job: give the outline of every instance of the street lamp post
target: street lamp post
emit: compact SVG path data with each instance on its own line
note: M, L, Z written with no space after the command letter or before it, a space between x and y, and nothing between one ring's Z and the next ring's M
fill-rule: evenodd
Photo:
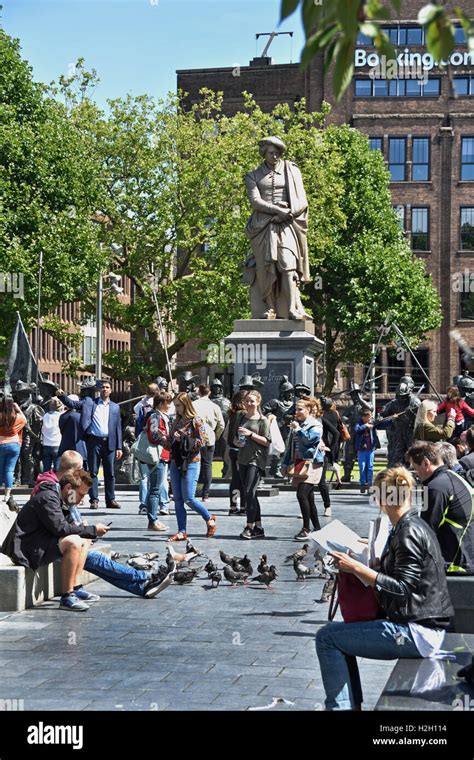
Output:
M36 340L35 352L36 354L36 383L38 386L39 376L39 364L40 342L40 331L41 309L41 298L42 280L43 258L43 252L41 250L39 260L38 290L37 309Z
M103 276L100 271L98 279L97 290L96 321L96 349L95 374L97 380L101 379L102 373L102 362L103 344L102 340L103 332L103 312L102 308L103 290Z

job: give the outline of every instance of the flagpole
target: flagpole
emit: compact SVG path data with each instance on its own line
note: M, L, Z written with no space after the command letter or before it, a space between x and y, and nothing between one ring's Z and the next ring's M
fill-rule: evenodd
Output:
M36 383L38 386L39 380L39 361L40 339L40 330L41 308L41 297L42 279L43 257L43 251L41 251L39 261L38 293L37 312L36 342L35 352L36 354Z

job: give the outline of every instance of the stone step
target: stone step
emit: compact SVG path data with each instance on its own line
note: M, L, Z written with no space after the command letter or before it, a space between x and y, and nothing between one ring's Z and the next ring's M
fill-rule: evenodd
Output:
M0 612L9 612L22 611L61 594L61 561L56 561L35 571L21 566L16 566L11 563L0 566ZM97 580L96 576L84 570L80 578L80 582L85 585ZM93 550L111 556L111 544L98 543ZM0 555L5 560L9 561L4 555Z

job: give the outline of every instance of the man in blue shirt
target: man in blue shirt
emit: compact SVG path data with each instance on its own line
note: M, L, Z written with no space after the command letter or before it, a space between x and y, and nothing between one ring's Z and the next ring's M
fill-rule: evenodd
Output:
M90 474L93 479L93 484L89 492L91 509L98 509L99 505L98 482L97 476L100 464L103 466L106 508L121 509L115 498L115 478L114 461L122 458L122 430L120 408L117 404L110 400L111 390L111 383L105 380L97 382L100 388L100 397L95 399L89 398L77 401L65 396L64 402L68 407L79 410L81 414L80 428L81 436L85 441L87 450L87 460ZM62 391L58 395L64 395Z

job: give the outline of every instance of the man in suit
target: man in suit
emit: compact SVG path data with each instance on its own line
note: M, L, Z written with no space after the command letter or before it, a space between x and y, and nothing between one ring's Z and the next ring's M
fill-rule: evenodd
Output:
M65 451L75 451L81 455L85 462L87 459L87 453L85 441L81 437L80 428L81 416L79 412L72 408L68 408L66 412L59 417L59 427L62 435L61 442L58 453L59 458ZM68 398L75 401L79 401L79 397L72 393Z
M79 431L86 444L89 472L93 479L93 483L89 493L91 509L98 509L99 505L98 482L97 476L100 464L102 462L104 477L106 508L121 509L115 498L115 483L114 460L122 458L122 432L120 408L117 404L110 400L111 390L111 385L108 380L96 381L100 389L100 398L85 398L81 401L74 401L71 397L65 396L63 391L58 391L58 395L64 396L64 403L69 407L81 412L80 426Z

